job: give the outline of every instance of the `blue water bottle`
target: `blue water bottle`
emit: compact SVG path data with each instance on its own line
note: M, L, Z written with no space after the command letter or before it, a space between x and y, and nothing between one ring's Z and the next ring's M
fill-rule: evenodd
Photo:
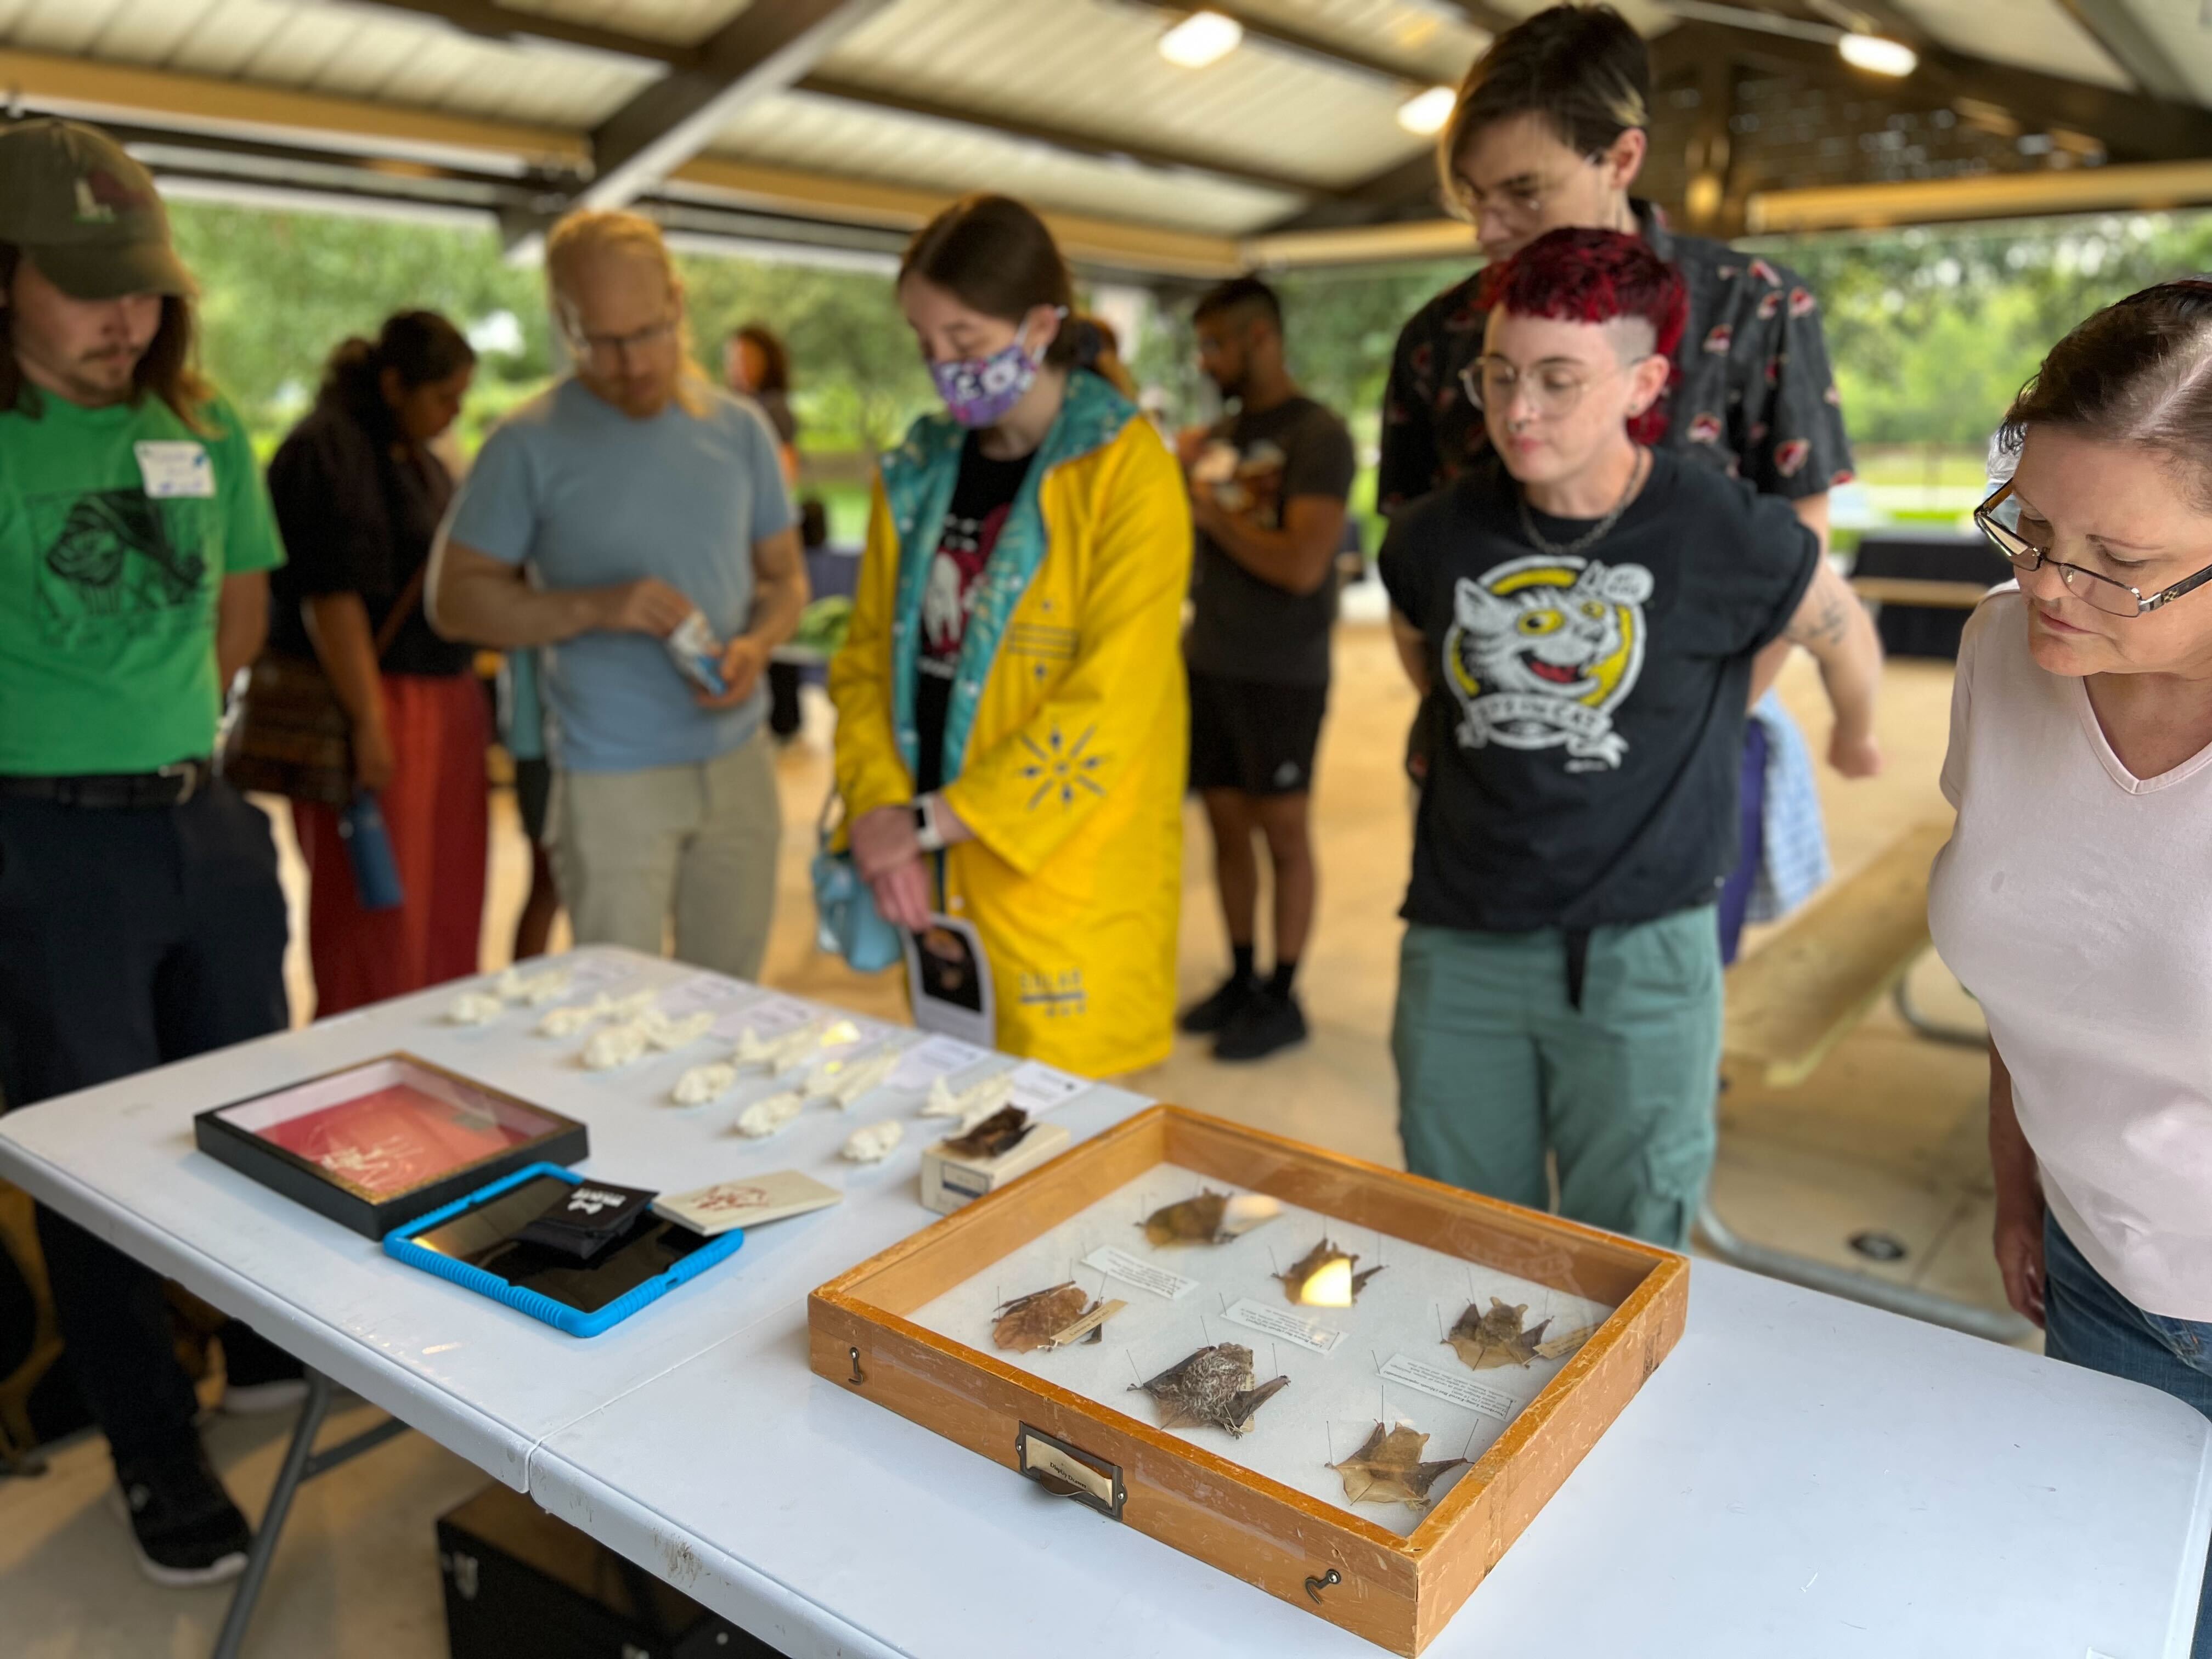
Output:
M339 834L345 842L354 877L358 902L362 909L371 911L391 910L403 905L404 891L385 821L374 793L363 788L338 817Z

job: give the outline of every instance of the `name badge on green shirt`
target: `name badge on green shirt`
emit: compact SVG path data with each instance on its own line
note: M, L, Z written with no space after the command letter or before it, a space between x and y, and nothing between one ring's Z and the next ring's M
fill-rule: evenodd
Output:
M192 441L144 440L133 444L145 494L149 499L213 498L216 493L215 473L205 446Z

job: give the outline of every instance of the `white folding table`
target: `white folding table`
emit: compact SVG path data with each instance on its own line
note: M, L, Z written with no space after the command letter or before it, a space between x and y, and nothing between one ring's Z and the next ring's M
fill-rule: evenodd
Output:
M920 1128L884 1166L855 1170L834 1156L850 1126L889 1113L811 1111L782 1137L756 1144L730 1135L731 1106L687 1111L661 1103L694 1051L607 1074L575 1066L580 1042L535 1038L521 1012L480 1031L443 1024L449 988L171 1066L0 1117L0 1173L474 1463L793 1655L1162 1656L1239 1651L1338 1656L1376 1651L1240 1583L1042 1491L807 1371L805 1292L933 1218L915 1200ZM1540 1645L1627 1656L2005 1655L2136 1659L2185 1655L2212 1516L2212 1433L2197 1413L2151 1391L1700 1261L1685 1340L1432 1649L1438 1659ZM749 1172L799 1167L846 1188L843 1205L757 1231L731 1261L596 1340L582 1341L383 1256L376 1247L192 1150L193 1112L401 1048L589 1121L595 1176L666 1189ZM1054 1113L1081 1138L1146 1104L1127 1091L1096 1086ZM640 984L675 984L694 969L598 951Z

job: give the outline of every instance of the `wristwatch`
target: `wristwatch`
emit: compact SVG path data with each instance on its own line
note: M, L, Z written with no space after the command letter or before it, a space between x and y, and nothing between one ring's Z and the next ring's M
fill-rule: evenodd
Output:
M933 798L926 795L912 802L912 809L916 841L920 850L927 854L942 851L947 844L945 837L937 827L930 804Z

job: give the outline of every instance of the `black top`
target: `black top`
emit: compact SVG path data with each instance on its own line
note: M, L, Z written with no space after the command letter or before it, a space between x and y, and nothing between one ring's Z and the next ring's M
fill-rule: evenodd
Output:
M917 795L934 791L943 785L943 748L951 694L977 581L988 562L1010 509L1030 470L1031 455L1006 461L982 455L975 433L965 439L955 489L942 526L924 597L916 681Z
M785 392L779 391L767 391L750 395L767 418L780 443L787 447L795 446L799 430L798 422Z
M326 594L354 592L364 600L372 635L380 630L394 604L427 560L453 487L442 463L417 447L400 445L384 422L371 425L333 399L325 398L307 415L279 447L268 469L268 483L288 562L270 576L270 648L301 656L313 655L301 611L303 599ZM418 599L380 665L386 673L441 676L468 672L474 647L442 640L430 629Z
M1675 358L1680 374L1662 405L1669 416L1662 444L1727 475L1746 477L1759 491L1796 499L1817 495L1850 480L1853 462L1814 295L1790 270L1715 241L1673 234L1651 204L1633 203L1640 233L1654 252L1677 269L1687 289L1688 323ZM1406 325L1398 341L1384 404L1377 485L1378 507L1388 514L1451 481L1488 449L1482 416L1469 403L1460 376L1481 355L1487 313L1476 304L1480 273L1434 297Z
M1325 686L1330 678L1329 631L1337 609L1336 585L1329 579L1314 593L1297 595L1249 571L1202 533L1196 539L1194 570L1194 614L1186 647L1189 665L1204 673L1261 683ZM1357 469L1353 445L1344 423L1322 405L1302 395L1261 412L1239 414L1216 425L1212 439L1234 447L1240 458L1235 481L1250 496L1253 514L1263 528L1279 529L1283 506L1297 495L1347 497Z
M1496 933L1634 924L1710 902L1735 860L1737 782L1753 655L1785 629L1818 567L1818 542L1785 501L1660 452L1643 490L1610 532L1579 557L1541 554L1522 531L1517 486L1495 456L1485 456L1450 486L1404 509L1391 524L1379 568L1395 607L1423 632L1440 703L1453 720L1418 805L1412 880L1401 915L1411 922ZM1592 525L1532 514L1537 529L1553 545L1570 545Z

